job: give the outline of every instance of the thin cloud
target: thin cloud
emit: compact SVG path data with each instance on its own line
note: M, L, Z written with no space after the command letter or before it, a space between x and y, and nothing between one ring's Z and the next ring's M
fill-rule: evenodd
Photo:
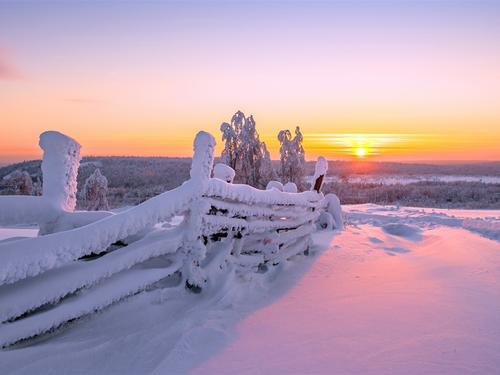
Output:
M104 103L105 101L106 100L95 98L75 97L70 97L72 98L68 98L64 99L64 101L69 102L80 104L93 104Z
M20 79L22 78L22 74L21 74L19 69L10 61L8 57L4 51L0 50L0 80L15 80Z

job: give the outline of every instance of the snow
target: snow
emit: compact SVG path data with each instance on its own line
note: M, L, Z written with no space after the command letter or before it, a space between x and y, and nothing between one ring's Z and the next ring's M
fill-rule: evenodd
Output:
M174 215L184 211L198 194L201 194L199 181L190 180L178 188L168 191L126 211L105 217L88 225L67 231L55 233L35 238L29 238L10 243L0 243L0 284L9 283L36 275L71 262L94 251L101 252L114 242L135 234L161 221L166 221Z
M58 209L43 210L43 202L49 202L51 206L61 204L60 211L52 221L45 219L39 221L41 234L47 234L36 238L30 238L17 241L0 243L0 285L13 283L26 278L35 276L70 263L85 255L102 252L113 243L138 234L160 222L168 220L175 215L183 214L189 207L192 202L200 198L207 188L209 178L212 171L215 140L208 132L199 131L194 140L194 153L190 174L191 178L179 187L156 196L131 209L113 215L107 212L96 214L87 213L69 217L75 219L73 225L93 218L98 220L73 229L55 233L55 229L65 225L58 220L74 208L72 201L76 192L76 176L79 160L79 145L72 139L58 132L44 132L40 137L40 145L44 150L44 158L42 165L44 176L44 196L37 200L30 197L4 197L0 201L0 208L15 210L17 205L22 213L29 212L29 203L33 204L35 213L48 216ZM200 233L191 222L189 236ZM202 221L200 215L191 215L196 220ZM31 218L26 214L20 216L24 219Z
M260 190L244 184L229 184L217 179L211 179L208 183L206 194L210 196L218 196L225 199L236 200L249 204L257 203L266 204L294 205L311 207L315 207L322 200L322 195L312 191L307 191L299 193L288 193L280 191L276 189L266 190Z
M414 183L427 181L432 182L481 182L487 184L500 184L500 176L476 175L450 175L428 174L423 174L421 175L354 175L350 175L347 179L349 183L364 183L390 185L401 184L405 185ZM325 183L334 182L341 182L345 178L334 175L325 177ZM315 181L315 176L306 176L306 181L310 182L310 183Z
M179 284L196 291L212 287L216 274L227 269L235 269L241 278L256 271L267 261L273 265L288 261L292 257L309 251L313 226L323 202L323 195L315 192L297 193L259 190L246 185L235 185L216 178L211 179L215 141L209 133L199 131L194 142L194 152L189 180L177 188L166 192L127 210L119 212L75 212L68 202L75 193L76 175L73 170L79 161L79 145L61 133L49 132L42 134L40 143L44 150L44 175L50 180L44 196L37 200L7 197L0 202L4 207L29 209L27 203L32 203L39 218L40 237L10 240L0 243L0 298L3 304L0 308L0 347L6 347L43 334L151 288L156 288L160 282L176 274L180 279ZM87 181L97 180L99 188L108 184L98 170ZM174 216L184 216L180 225L169 222ZM151 267L151 261L158 257L159 267ZM81 258L88 255L95 256L91 261ZM216 243L210 241L226 237L223 241ZM171 265L160 264L169 261Z
M200 180L207 180L211 176L213 165L213 157L215 145L216 143L214 137L210 133L203 131L197 132L194 142L194 151L192 164L190 174L191 179Z
M79 298L67 299L50 310L42 311L37 314L5 325L0 334L0 344L3 346L17 342L21 338L28 338L58 327L64 322L96 312L126 297L137 293L144 290L149 286L163 279L177 271L180 267L181 259L176 259L167 267L147 269L134 269L124 273L120 273L106 280L97 288L93 288L80 293Z
M60 216L74 210L76 204L77 182L77 176L80 160L80 145L73 139L61 133L54 131L46 131L40 135L39 145L43 149L44 153L41 167L43 174L43 196L0 196L0 224L6 225L25 224L39 224L40 234L54 233L56 227L64 227L63 223L59 222Z
M326 207L326 211L332 215L334 228L339 229L343 229L344 225L343 220L342 210L339 198L335 194L331 193L325 196Z
M0 346L11 349L0 351L0 373L309 373L495 373L500 365L498 350L500 346L500 211L439 210L370 205L340 206L338 196L310 191L299 193L295 184L275 184L266 191L231 182L235 171L219 163L211 179L215 141L209 133L199 131L194 142L194 155L188 182L136 206L119 212L73 212L80 147L74 140L55 131L41 134L40 144L44 151L43 171L46 184L43 197L0 197L0 223L13 225L37 223L43 236L29 239L38 232L32 227L2 228L0 239ZM319 158L315 174L326 174L327 161ZM254 133L255 125L252 117L245 120L245 134ZM88 261L79 258L106 250L106 255ZM296 128L297 147L303 137ZM317 225L325 230L312 234Z
M283 189L284 192L295 193L299 192L298 191L297 185L295 183L291 182L286 182L288 183L284 184Z
M500 240L500 210L470 210L421 208L389 206L381 206L373 204L364 204L362 205L347 205L341 206L351 219L361 223L366 223L378 225L383 225L404 220L405 224L410 225L414 224L418 227L425 225L431 225L433 226L442 225L461 228L474 232L491 239Z
M284 187L282 183L281 182L272 180L273 181L269 181L266 187L266 191L267 190L275 189L279 191L283 191L284 189Z
M215 178L216 178L220 179L229 183L232 183L234 179L235 175L235 173L234 169L222 163L217 163L214 167L213 173Z
M44 150L44 154L41 168L43 173L44 180L43 185L43 196L52 204L57 208L67 211L73 211L76 204L77 185L76 178L78 171L80 160L80 150L81 146L73 139L63 134L56 131L46 131L40 135L39 145Z
M317 225L318 229L328 229L332 230L335 229L335 222L332 215L328 212L325 211L321 212L319 218L318 216Z
M0 242L9 240L10 242L14 239L19 239L29 237L36 237L38 234L38 228L32 227L13 227L9 228L0 228Z
M395 236L399 236L407 239L416 240L420 240L422 236L421 235L421 230L417 227L412 226L400 223L390 223L382 226L383 231L387 233Z
M311 183L313 186L315 182L320 176L324 176L323 180L323 184L324 183L326 176L326 175L328 168L328 163L326 159L324 157L320 156L320 158L319 156L315 165L315 170L314 174L311 179ZM321 191L321 187L320 185L320 189Z
M244 265L222 262L231 246L223 243L206 257L207 266L215 276L201 294L190 293L180 284L164 283L103 310L105 306L144 287L165 274L153 264L110 276L102 289L90 289L78 299L68 299L57 308L42 312L38 322L46 327L57 325L59 319L90 313L89 306L102 311L56 332L0 352L0 374L64 373L93 374L235 373L242 374L268 373L458 374L496 374L500 365L500 314L500 242L492 232L500 221L500 211L437 210L369 205L342 206L346 219L344 232L324 230L314 233L310 256L298 255L263 272L242 272ZM1 338L8 339L37 329L28 318L15 322L11 329L0 326ZM92 304L83 304L82 298L92 299ZM470 221L481 225L467 225Z
M0 225L32 224L37 223L56 220L59 213L51 206L47 200L42 197L36 196L0 196Z
M500 258L498 243L460 229L442 227L432 230L418 243L388 236L380 229L366 224L343 231L295 285L276 301L250 314L236 325L234 339L221 351L196 367L193 373L242 374L270 373L363 374L463 374L479 373L496 374L500 365L499 348L500 270L497 265ZM327 232L316 235L316 241L330 241ZM369 237L380 238L382 242L375 246ZM388 249L406 249L387 256Z
M0 286L0 299L3 303L0 307L0 322L17 317L23 313L48 303L52 303L82 288L88 288L117 273L131 268L135 265L152 258L171 253L176 251L182 238L182 232L184 228L181 226L168 231L167 235L161 231L152 232L143 238L118 251L112 252L106 256L90 262L74 262L51 273L45 273L33 278L23 280L17 284L14 289L7 286Z

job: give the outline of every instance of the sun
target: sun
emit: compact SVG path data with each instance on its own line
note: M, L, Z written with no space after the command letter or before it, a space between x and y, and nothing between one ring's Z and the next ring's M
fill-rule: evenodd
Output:
M356 148L356 153L357 157L361 158L366 156L366 149L363 147L360 147Z

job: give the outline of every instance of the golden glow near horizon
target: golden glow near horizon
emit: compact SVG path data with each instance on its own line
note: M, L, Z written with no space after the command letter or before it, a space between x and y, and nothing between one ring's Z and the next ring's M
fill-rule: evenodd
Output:
M308 136L308 142L315 143L320 147L324 147L330 145L331 149L340 155L349 156L356 156L360 158L371 156L386 154L391 150L404 148L408 148L418 142L424 141L415 135L409 134L312 134Z
M414 134L392 133L371 134L365 133L341 133L337 134L331 133L319 133L309 134L305 133L304 138L304 145L308 159L312 159L316 156L322 155L330 159L362 159L378 161L398 161L470 160L494 160L497 153L497 139L493 137L488 139L485 135L456 134L452 135L446 134Z

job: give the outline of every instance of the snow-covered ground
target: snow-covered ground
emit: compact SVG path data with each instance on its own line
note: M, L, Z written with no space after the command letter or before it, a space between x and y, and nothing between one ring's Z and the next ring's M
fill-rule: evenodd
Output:
M16 238L17 237L36 237L38 233L38 228L28 226L28 227L0 228L0 241L7 240L12 240Z
M200 294L187 293L182 286L154 290L135 296L100 313L72 324L68 328L7 350L0 351L0 373L8 374L183 373L190 372L202 374L242 373L437 374L498 374L500 370L500 217L500 211L441 210L367 205L343 206L346 216L346 229L342 232L321 231L314 235L315 253L310 257L300 256L265 273L250 274L244 281L227 272L209 289ZM11 236L25 235L10 231Z
M388 185L400 184L405 185L420 182L480 182L488 184L500 184L500 176L465 175L440 175L438 174L434 175L428 174L430 175L354 175L348 176L348 182L353 183L366 183ZM324 179L326 183L331 182L338 182L342 181L342 178L338 176L328 176ZM307 179L310 183L313 179L313 176L306 176Z

